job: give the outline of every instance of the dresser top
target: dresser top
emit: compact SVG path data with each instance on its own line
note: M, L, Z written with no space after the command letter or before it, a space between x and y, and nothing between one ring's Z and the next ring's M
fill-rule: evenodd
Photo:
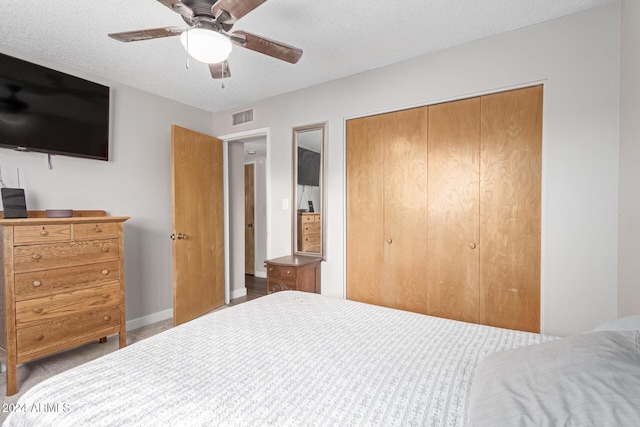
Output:
M313 263L321 261L322 259L321 257L303 256L297 255L293 256L289 255L264 261L267 263L276 265L291 266L302 266Z
M0 219L0 226L10 226L33 225L61 224L82 223L103 223L124 222L131 218L127 216L106 216L84 217L78 216L76 217L54 218L18 218Z

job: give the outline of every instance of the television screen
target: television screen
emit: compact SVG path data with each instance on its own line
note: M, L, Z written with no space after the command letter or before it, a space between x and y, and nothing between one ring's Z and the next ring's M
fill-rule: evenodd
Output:
M320 172L320 166L321 158L319 153L299 147L298 148L298 161L297 185L319 186Z
M0 53L0 146L28 151L34 151L104 160L108 160L109 146L109 88L105 86L6 55Z

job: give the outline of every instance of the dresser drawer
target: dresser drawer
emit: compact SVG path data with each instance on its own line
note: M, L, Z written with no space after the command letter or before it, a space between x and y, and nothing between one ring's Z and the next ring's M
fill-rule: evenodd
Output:
M119 261L112 261L94 264L24 273L19 273L15 275L15 297L16 301L35 298L54 293L63 292L90 286L98 286L119 280L120 276L119 266Z
M314 222L310 223L304 223L301 230L303 235L314 234L319 234L320 232L320 222Z
M303 250L311 252L320 250L320 235L318 234L312 234L308 236L307 235L303 236L302 237L302 244Z
M320 214L318 213L316 214L301 214L300 217L300 221L305 224L308 223L316 223L314 222L320 223Z
M15 226L14 228L14 244L43 243L54 242L71 241L71 224L56 225L51 225Z
M118 305L120 300L120 286L118 282L114 284L106 285L93 288L83 289L55 294L48 296L16 302L16 328L24 327L34 323L52 320L58 318L62 318L82 312L99 309L105 306L111 306Z
M268 269L267 273L269 279L296 279L296 268L287 266L268 265Z
M90 263L117 260L119 256L119 242L116 238L109 240L98 240L51 244L20 246L14 247L13 251L14 259L14 272L16 273L65 267Z
M105 336L118 329L120 324L120 306L111 306L91 311L87 311L40 323L24 328L18 329L16 334L17 345L18 363L22 363L52 352L83 343L95 337Z
M118 223L84 223L82 224L73 224L73 230L74 238L78 240L113 239L118 237Z

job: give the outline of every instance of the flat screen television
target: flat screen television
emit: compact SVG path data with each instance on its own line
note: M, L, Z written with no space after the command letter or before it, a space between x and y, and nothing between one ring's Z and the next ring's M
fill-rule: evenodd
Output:
M6 55L0 53L0 147L103 160L107 161L109 156L109 111L110 91L108 87Z
M297 185L319 186L321 157L319 153L299 147L298 148L298 158Z

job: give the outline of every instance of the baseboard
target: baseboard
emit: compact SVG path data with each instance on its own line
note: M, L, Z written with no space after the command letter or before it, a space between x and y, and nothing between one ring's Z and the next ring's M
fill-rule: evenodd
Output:
M242 297L247 295L247 291L246 287L243 287L239 289L231 290L231 292L230 299L234 299Z
M267 274L266 271L255 271L254 274L255 277L264 278L266 279L267 278Z
M168 319L173 317L173 309L172 308L154 313L127 321L126 324L127 330L137 329L144 326L150 325L157 322Z

